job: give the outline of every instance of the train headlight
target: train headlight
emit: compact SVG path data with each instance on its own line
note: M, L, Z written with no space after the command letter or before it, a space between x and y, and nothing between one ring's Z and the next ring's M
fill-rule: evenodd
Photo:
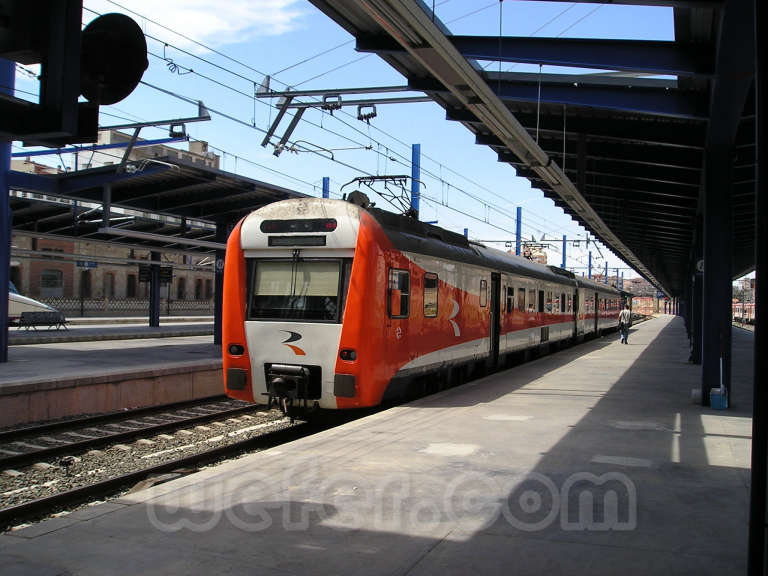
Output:
M244 347L242 345L236 344L230 344L228 347L228 351L230 355L235 356L239 356L243 355L244 351Z
M355 349L342 349L340 352L340 359L347 361L354 361L357 357Z

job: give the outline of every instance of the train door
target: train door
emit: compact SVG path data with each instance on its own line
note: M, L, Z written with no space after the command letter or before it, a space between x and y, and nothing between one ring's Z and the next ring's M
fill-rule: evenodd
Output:
M596 335L600 334L599 333L599 323L600 313L599 298L599 294L595 292L594 295L594 330Z
M573 328L572 335L574 339L578 336L578 312L579 308L578 301L578 289L568 298L571 298L572 305L571 312L571 320Z
M491 306L490 315L490 358L489 363L491 368L495 368L498 364L501 327L501 308L500 304L501 296L501 281L499 273L491 273L491 297L490 302Z

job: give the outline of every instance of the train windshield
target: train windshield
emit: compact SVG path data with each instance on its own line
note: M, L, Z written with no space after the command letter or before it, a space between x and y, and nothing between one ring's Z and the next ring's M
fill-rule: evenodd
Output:
M351 263L340 259L296 260L253 259L249 272L249 297L248 320L281 320L327 322L339 322Z

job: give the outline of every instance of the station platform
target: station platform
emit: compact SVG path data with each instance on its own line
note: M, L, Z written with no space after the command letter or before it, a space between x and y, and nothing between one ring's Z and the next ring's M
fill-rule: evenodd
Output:
M746 565L751 419L751 334L734 332L734 391L731 410L715 411L690 402L691 389L699 386L699 367L687 364L688 348L682 319L663 316L634 327L627 346L619 343L617 334L591 341L439 394L369 416L309 437L225 463L152 488L0 536L0 561L5 575L234 574L390 574L415 576L464 574L544 575L744 574Z
M68 319L67 329L30 329L13 327L9 331L9 345L18 345L109 340L125 340L149 338L167 338L209 335L213 335L213 319L208 317L161 317L159 327L148 327L148 318L84 318Z
M85 414L91 414L198 399L223 394L220 347L213 344L212 328L205 328L201 337L196 323L164 325L160 327L97 325L63 331L54 330L31 332L29 337L40 338L37 342L17 346L15 331L11 331L7 362L0 368L0 428Z

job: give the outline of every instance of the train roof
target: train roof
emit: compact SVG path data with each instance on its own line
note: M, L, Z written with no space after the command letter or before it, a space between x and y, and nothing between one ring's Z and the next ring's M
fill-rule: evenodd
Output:
M605 291L619 294L623 293L614 286L610 285L582 277L577 277L576 280L579 286L588 287L592 288L596 290Z
M418 253L496 269L507 272L559 283L574 285L581 280L568 271L560 268L539 264L519 256L512 255L494 248L471 242L464 236L418 220L379 209L370 207L366 209L379 223L395 246L400 250ZM616 291L612 287L590 282L597 288L606 291Z

